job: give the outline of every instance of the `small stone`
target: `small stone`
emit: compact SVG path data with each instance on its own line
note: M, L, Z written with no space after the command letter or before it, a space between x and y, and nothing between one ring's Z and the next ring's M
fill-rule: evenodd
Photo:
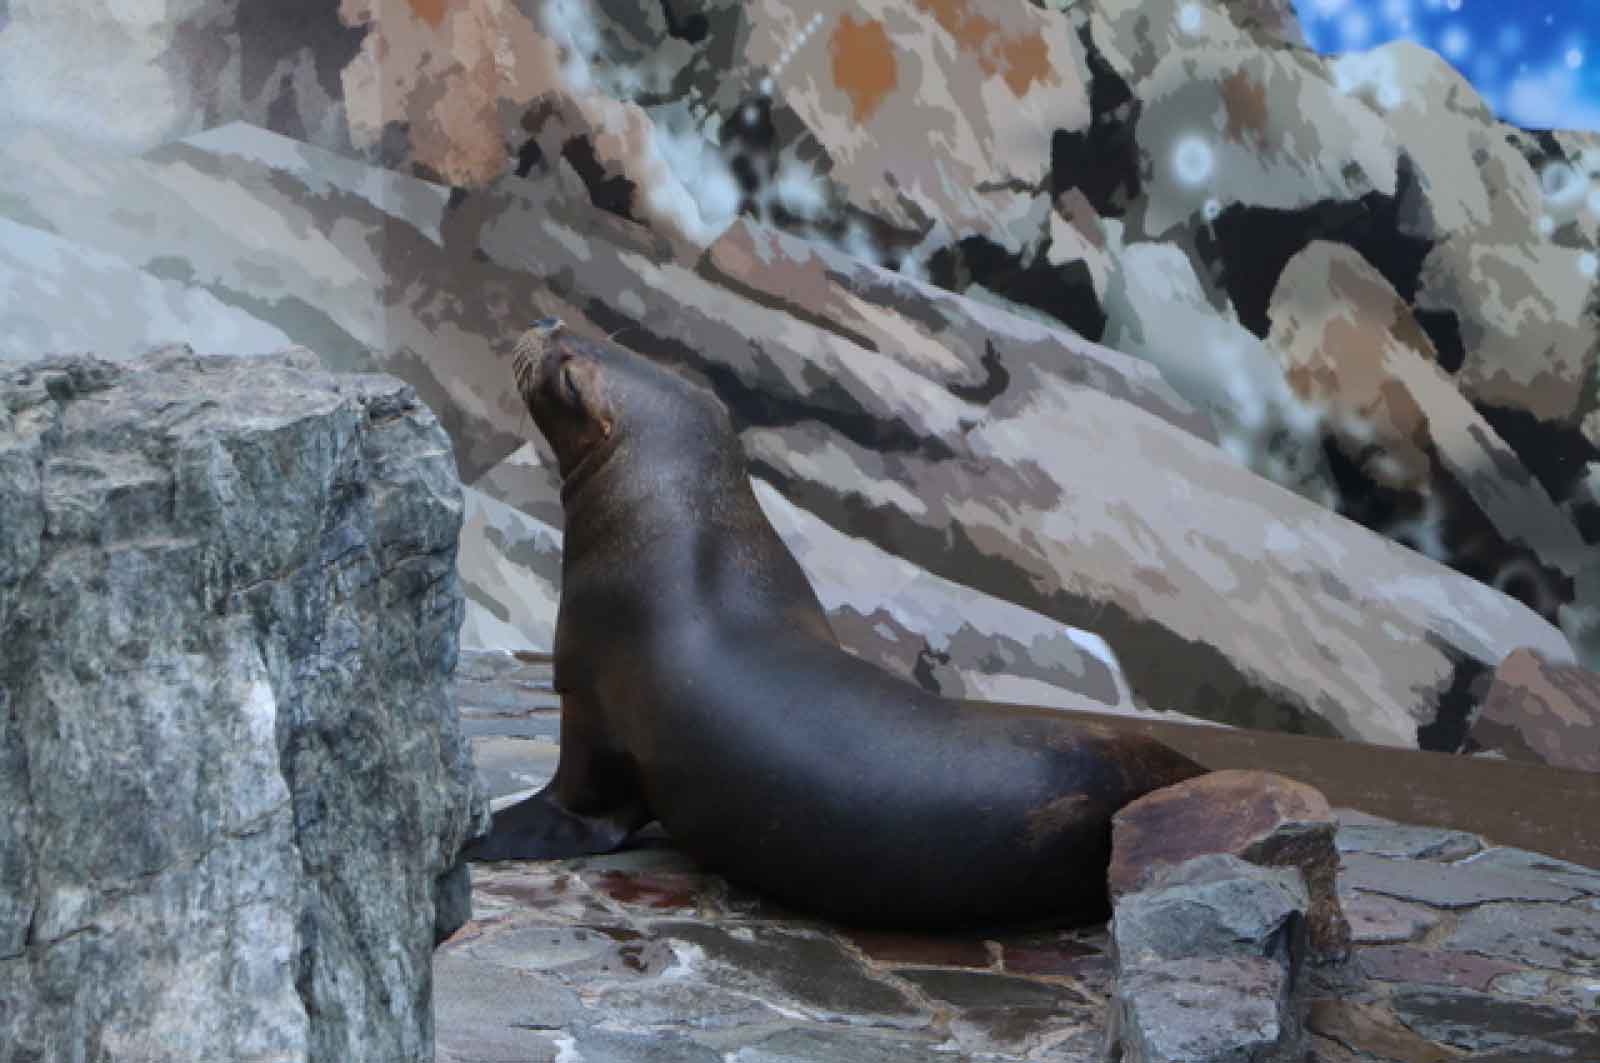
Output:
M1121 1045L1121 1059L1178 1063L1225 1063L1229 1061L1273 1058L1293 1029L1282 971L1272 960L1240 956L1217 958L1192 958L1122 976L1108 1025L1108 1041Z
M1477 868L1489 868L1515 874L1524 874L1568 886L1589 895L1600 895L1600 871L1577 864L1522 849L1507 847L1494 847L1463 861L1461 866Z
M1474 866L1470 861L1458 864L1440 864L1391 859L1358 853L1346 854L1340 876L1345 887L1423 903L1449 909L1462 908L1493 901L1567 901L1581 894L1577 889L1542 879L1530 873L1502 871L1490 866Z
M1460 989L1408 988L1397 990L1391 999L1395 1014L1412 1029L1431 1040L1473 1051L1516 1049L1531 1058L1560 1058L1568 1054L1546 1039L1572 1034L1579 1017L1576 1012L1556 1007L1500 998L1489 994Z
M697 909L701 891L706 887L705 876L673 871L628 871L614 868L585 873L584 879L596 892L627 907L644 909L651 912L676 911L691 912Z
M1335 999L1320 999L1313 1002L1308 1012L1307 1027L1312 1033L1335 1042L1348 1050L1363 1053L1363 1058L1375 1057L1386 1060L1403 1060L1407 1063L1456 1063L1459 1053L1437 1046L1406 1026L1385 1006L1373 1003Z
M1300 964L1306 953L1306 887L1295 868L1264 868L1227 854L1212 853L1164 870L1143 890L1122 895L1116 903L1111 932L1118 977L1107 1027L1107 1051L1129 1060L1211 1061L1289 1058L1301 1043L1301 1030L1295 1018L1294 987L1304 984Z
M1403 943L1415 940L1440 923L1439 915L1428 908L1376 894L1352 890L1348 892L1341 891L1341 904L1352 929L1352 941L1358 944Z
M1487 904L1462 914L1454 932L1443 941L1443 947L1573 974L1600 975L1600 912L1590 912L1575 908L1552 905Z
M1324 796L1314 788L1285 777L1264 772L1231 770L1214 772L1150 793L1123 808L1113 819L1113 855L1107 878L1113 898L1142 888L1159 877L1163 870L1205 853L1228 853L1262 866L1298 868L1310 895L1309 927L1312 952L1321 960L1339 960L1349 954L1350 930L1339 904L1335 878L1339 860L1335 844L1336 821Z
M746 994L731 992L693 980L668 977L595 987L585 992L584 1003L594 1014L585 1021L592 1023L619 1021L630 1026L671 1027L688 1030L720 1030L783 1021L782 1013Z
M1083 942L1069 939L1058 943L1040 944L1002 943L1002 965L1010 973L1030 975L1079 976L1087 967L1105 964L1109 961L1103 950Z
M934 1041L899 1031L888 1033L873 1030L815 1026L805 1026L781 1030L724 1056L726 1063L883 1063L927 1063L937 1049Z
M638 932L615 928L518 926L514 924L493 928L459 950L483 962L516 971L533 972L560 970L573 980L620 977L653 977L680 964L667 942L643 938Z
M734 927L683 921L654 923L652 932L674 943L685 958L686 972L724 989L746 993L784 1010L800 1012L821 1019L839 1017L855 1024L905 1028L925 1025L927 1020L919 1007L899 988L873 974L839 942L821 933L761 926Z
M963 1008L983 1008L998 1009L1022 1007L1057 1008L1067 1004L1081 1004L1087 1002L1081 995L1066 987L1000 974L934 969L899 969L895 974L914 984L927 996Z
M846 932L845 937L870 959L878 963L967 968L989 968L993 960L983 940L962 936L863 931Z
M1079 1025L1084 1017L1080 1015L1075 1018L1071 1009L1054 1006L967 1007L951 1018L951 1034L964 1051L972 1054L991 1053L997 1050L1015 1052L1025 1049L1053 1027ZM1079 1006L1092 1021L1098 1018L1103 1006Z
M1359 963L1369 977L1385 982L1408 982L1429 985L1457 987L1486 991L1497 977L1518 971L1518 965L1468 954L1405 946L1387 946L1362 950L1359 954Z
M440 951L433 960L435 1024L438 1032L437 1054L441 1061L455 1058L502 1061L555 1059L554 1049L545 1030L556 1030L582 1016L585 1011L576 994L552 979L532 978L521 972L478 961L458 951ZM549 1047L550 1055L540 1054Z
M1398 825L1353 825L1341 827L1336 836L1336 845L1341 853L1365 853L1378 856L1443 861L1455 860L1479 852L1484 847L1481 839L1469 833L1441 828Z
M1591 1015L1600 1009L1600 980L1558 973L1553 970L1519 970L1511 975L1502 975L1491 983L1489 992L1531 1001L1540 1001Z

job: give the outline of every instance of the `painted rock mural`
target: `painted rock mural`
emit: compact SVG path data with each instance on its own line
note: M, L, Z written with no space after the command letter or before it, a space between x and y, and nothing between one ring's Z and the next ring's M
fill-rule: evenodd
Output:
M1070 5L928 0L796 4L780 0L411 0L407 3L168 4L156 11L14 0L0 10L0 358L84 350L126 358L165 342L240 354L304 344L333 369L383 369L410 382L452 436L467 502L461 554L468 646L548 648L559 593L561 508L547 450L509 391L509 346L526 322L546 314L665 360L712 387L733 409L764 508L814 578L840 637L852 650L950 695L1194 718L1406 746L1564 760L1559 744L1517 736L1517 699L1496 698L1494 724L1473 730L1500 663L1520 648L1555 670L1600 664L1600 135L1509 127L1435 53L1405 41L1333 57L1309 50L1288 1L1087 0ZM1572 728L1600 727L1600 709L1579 682L1556 709Z

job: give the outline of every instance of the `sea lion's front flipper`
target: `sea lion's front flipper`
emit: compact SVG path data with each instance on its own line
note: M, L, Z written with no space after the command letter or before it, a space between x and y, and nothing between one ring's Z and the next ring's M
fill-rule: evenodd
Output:
M555 793L556 785L553 781L544 790L495 813L489 834L470 843L461 854L466 860L477 862L516 859L553 859L610 852L620 847L630 835L651 819L640 801L602 814L582 814L571 811L561 804Z
M597 727L599 714L570 693L563 693L561 751L555 776L540 792L494 813L489 834L470 843L461 853L466 860L554 859L611 852L622 846L629 836L654 818L647 807L628 757L605 751L611 745Z

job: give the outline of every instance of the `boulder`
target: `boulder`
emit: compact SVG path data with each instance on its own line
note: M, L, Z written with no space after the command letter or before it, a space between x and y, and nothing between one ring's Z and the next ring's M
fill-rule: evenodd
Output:
M760 505L811 580L841 646L942 696L1159 718L1171 716L1138 708L1118 660L1101 638L933 575L859 537L848 536L791 503L772 485L758 479L752 482Z
M1495 670L1467 740L1467 752L1492 752L1503 757L1569 769L1600 772L1600 674L1580 666L1552 663L1531 649L1519 649L1508 655Z
M448 689L463 601L454 566L463 507L448 437L408 386L388 376L329 376L304 349L246 359L197 356L180 347L121 363L80 356L27 363L0 371L0 704L0 1000L0 1042L8 1059L220 1059L431 1061L431 949L467 919L470 900L459 847L488 821Z
M1593 555L1564 513L1511 449L1439 367L1436 351L1405 302L1384 277L1349 246L1317 240L1291 258L1280 277L1269 307L1272 329L1267 338L1290 388L1305 402L1322 410L1327 434L1365 484L1347 482L1346 490L1365 486L1342 506L1383 532L1408 541L1432 557L1478 573L1562 626L1575 643L1585 631L1584 619L1571 609L1573 582ZM1362 512L1363 501L1377 498L1393 510L1387 517Z
M1299 51L1238 48L1166 51L1135 91L1143 106L1134 133L1148 178L1129 216L1130 238L1160 239L1203 228L1234 206L1279 212L1327 211L1331 204L1355 204L1370 194L1395 195L1401 145L1393 130L1366 105L1339 92L1322 62ZM1241 260L1232 263L1235 285L1260 278L1260 263L1252 270Z
M1542 200L1538 177L1526 159L1507 138L1510 128L1500 123L1472 85L1447 59L1411 40L1399 39L1368 51L1345 53L1330 61L1336 87L1375 110L1405 146L1411 177L1400 191L1398 234L1437 243L1465 229L1492 231L1511 236L1526 235L1534 225Z
M1190 254L1177 244L1146 241L1121 245L1105 302L1108 323L1103 338L1108 347L1136 356L1159 368L1163 378L1180 394L1206 411L1215 426L1219 445L1239 463L1321 505L1334 509L1339 497L1322 451L1323 411L1290 388L1277 354L1241 324L1227 299L1219 308L1199 277Z
M1504 235L1473 228L1457 232L1434 247L1424 260L1416 297L1417 308L1433 313L1453 315L1461 350L1455 385L1476 405L1514 409L1556 426L1574 428L1596 408L1596 392L1590 383L1600 364L1600 288L1596 286L1595 253L1530 238L1526 232Z

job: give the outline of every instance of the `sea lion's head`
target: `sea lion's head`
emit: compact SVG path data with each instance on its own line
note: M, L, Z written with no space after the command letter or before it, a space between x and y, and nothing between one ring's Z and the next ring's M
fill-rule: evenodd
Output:
M566 495L619 449L643 449L655 465L676 458L690 461L730 444L737 451L727 410L713 394L674 371L613 343L587 340L553 317L538 320L523 333L515 347L512 365L518 392L536 425L554 450Z

